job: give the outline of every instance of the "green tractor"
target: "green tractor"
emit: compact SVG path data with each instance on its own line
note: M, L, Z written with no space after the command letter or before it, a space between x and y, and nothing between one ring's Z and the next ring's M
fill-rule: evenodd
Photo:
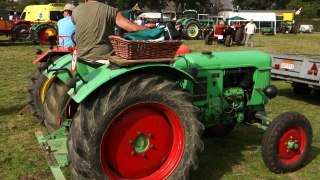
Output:
M36 23L30 28L31 32L31 38L35 44L49 45L48 44L50 43L45 34L47 29L53 29L57 32L58 32L58 28L56 24L57 23Z
M201 34L202 36L202 30L207 28L209 27L213 27L214 24L217 24L216 18L213 17L208 14L200 14L195 10L184 10L181 18L177 19L176 23L179 27L180 34L184 37L189 40L193 40L198 39Z
M55 52L50 51L50 56L46 56L47 64L40 69L47 78L42 95L44 100L45 124L51 134L44 136L41 132L36 133L37 138L48 159L50 167L56 179L63 179L61 168L71 164L73 176L77 179L182 179L188 178L189 172L196 169L198 165L197 154L205 147L200 137L205 129L214 136L227 136L237 124L245 124L260 128L265 131L262 142L262 157L267 167L275 173L284 173L294 171L302 167L311 149L312 137L312 129L308 120L301 114L294 112L285 112L272 120L267 117L264 106L272 98L276 96L277 90L275 86L270 85L271 61L270 55L257 50L247 51L207 52L186 54L170 58L162 58L130 60L115 56L109 56L106 61L90 62L76 58L77 50L73 51L53 61L49 57L55 57Z

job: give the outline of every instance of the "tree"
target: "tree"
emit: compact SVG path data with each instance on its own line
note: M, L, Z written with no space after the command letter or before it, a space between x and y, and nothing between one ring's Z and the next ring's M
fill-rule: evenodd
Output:
M320 4L319 6L320 1L318 0L314 1L310 1L306 0L307 1L299 0L293 0L287 4L287 9L291 9L298 10L301 6L302 8L301 12L299 15L300 18L303 19L309 19L314 18L320 15Z
M270 9L277 6L276 0L233 0L232 3L234 7L240 6L238 7L243 10L263 10Z
M2 1L0 1L0 10L3 10L7 8L7 6L6 2Z

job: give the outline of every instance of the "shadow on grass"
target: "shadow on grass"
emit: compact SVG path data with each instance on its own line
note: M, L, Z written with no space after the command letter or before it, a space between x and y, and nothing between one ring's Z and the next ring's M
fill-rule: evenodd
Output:
M253 151L257 149L261 144L262 137L264 132L256 128L239 125L227 136L221 138L217 138L205 137L203 140L205 145L205 149L199 156L199 166L196 171L191 173L191 179L194 180L200 179L202 180L211 179L209 180L221 179L226 173L231 172L234 167L241 164L241 162L245 161L243 151Z
M287 88L283 89L278 89L278 96L283 96L290 99L294 100L301 101L314 105L320 105L320 96L314 93L308 94L304 94L299 95L294 93L292 88Z
M315 144L314 146L315 142L313 142L313 147L312 145L311 150L309 156L307 160L302 168L306 166L315 160L320 153L320 148L315 146Z
M0 115L11 115L18 114L19 111L23 109L26 105L27 104L17 104L12 106L2 107L0 105Z
M0 46L23 46L36 45L31 41L22 41L12 42L8 40L1 40L0 42Z

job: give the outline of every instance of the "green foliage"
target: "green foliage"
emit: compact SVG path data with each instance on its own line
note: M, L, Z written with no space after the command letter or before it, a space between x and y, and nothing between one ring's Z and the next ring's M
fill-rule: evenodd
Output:
M8 8L7 7L7 6L6 2L2 1L0 1L0 10Z
M303 0L293 0L289 2L287 6L287 9L293 9L298 10L301 6L302 8L300 15L299 13L298 19L309 19L313 18L318 17L320 16L320 2L319 0L307 2Z
M211 2L208 0L168 0L174 2L176 6L176 9L182 11L186 9L192 9L197 10L201 7L202 7L206 5Z
M272 7L276 7L276 4L274 0L270 1L271 0L233 0L232 2L234 6L235 7L239 6L240 9L245 10L262 10L271 9Z
M291 10L298 10L301 6L302 8L302 12L301 10L300 18L305 18L303 19L319 17L320 15L320 0L233 0L232 2L235 7L239 6L240 9L245 10L264 10L271 9L286 10L284 9Z

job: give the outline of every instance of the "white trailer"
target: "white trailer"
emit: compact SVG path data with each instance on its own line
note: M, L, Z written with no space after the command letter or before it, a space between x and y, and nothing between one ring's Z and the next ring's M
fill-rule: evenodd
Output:
M295 93L300 94L309 94L313 90L315 93L320 95L320 75L319 71L320 65L320 59L305 57L306 56L288 55L271 54L272 58L272 64L271 77L273 78L285 80L292 82L292 86Z

